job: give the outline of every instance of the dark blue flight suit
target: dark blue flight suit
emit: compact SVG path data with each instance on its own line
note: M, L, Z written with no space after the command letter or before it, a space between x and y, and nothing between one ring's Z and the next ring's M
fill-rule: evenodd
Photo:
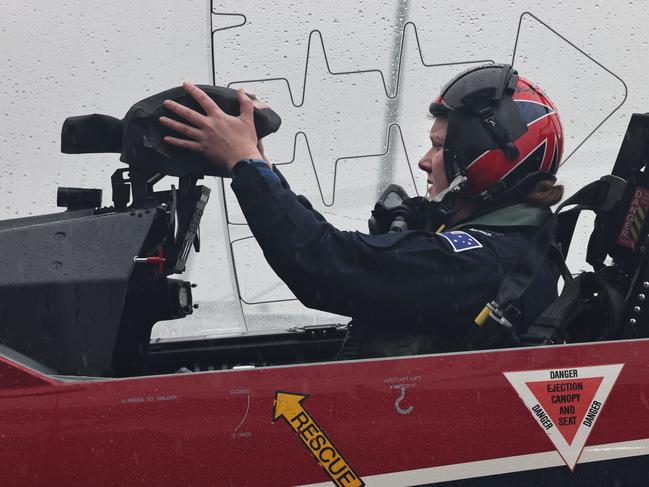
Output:
M233 172L232 186L249 225L271 267L305 306L351 317L356 336L360 341L359 357L386 356L453 351L460 347L470 324L486 303L493 300L503 277L526 247L530 238L549 215L549 210L520 205L505 208L455 227L453 232L434 233L425 231L412 231L375 235L338 230L330 224L301 196L295 196L282 176L261 161L238 162ZM524 331L542 310L556 298L558 275L548 261L517 305L524 318L517 326L517 331Z

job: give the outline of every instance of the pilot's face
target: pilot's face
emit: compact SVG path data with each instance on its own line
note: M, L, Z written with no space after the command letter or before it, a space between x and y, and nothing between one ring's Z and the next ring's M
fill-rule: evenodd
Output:
M429 197L433 197L448 187L449 183L444 169L443 152L443 148L447 131L447 119L444 117L436 117L430 131L431 148L426 153L419 161L419 168L427 173L428 191Z

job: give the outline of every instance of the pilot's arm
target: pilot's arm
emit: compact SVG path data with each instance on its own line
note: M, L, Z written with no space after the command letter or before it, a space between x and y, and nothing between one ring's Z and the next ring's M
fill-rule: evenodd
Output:
M375 236L337 230L295 195L259 153L254 125L252 102L239 90L240 117L226 115L206 94L188 82L184 87L205 110L206 116L173 102L165 102L166 107L188 121L187 125L162 116L161 123L187 138L165 137L165 141L173 145L201 153L211 160L225 177L234 177L232 186L253 233L261 246L268 261L275 271L305 305L339 314L378 321L430 324L431 317L452 317L466 324L467 317L457 311L461 308L476 313L493 297L503 273L504 260L487 244L465 252L455 252L441 236L423 232L410 232Z
M249 225L272 268L305 306L362 319L430 323L431 316L442 316L474 302L478 310L492 297L502 272L500 260L488 246L475 248L472 252L455 252L444 237L425 232L407 232L400 234L368 235L357 232L340 231L327 222L283 183L279 175L260 160L239 161L234 169L232 186ZM464 292L462 296L456 295L459 288Z

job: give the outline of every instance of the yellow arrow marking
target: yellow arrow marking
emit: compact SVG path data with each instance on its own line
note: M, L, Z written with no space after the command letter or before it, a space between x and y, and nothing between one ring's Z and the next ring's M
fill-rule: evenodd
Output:
M273 416L273 422L283 417L306 447L336 485L340 487L361 487L365 485L361 478L357 475L349 464L309 413L304 408L301 402L309 396L301 394L277 391L275 396Z

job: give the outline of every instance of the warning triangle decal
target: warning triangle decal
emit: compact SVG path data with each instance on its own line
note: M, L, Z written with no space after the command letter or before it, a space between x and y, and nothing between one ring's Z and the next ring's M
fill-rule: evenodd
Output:
M540 405L561 433L568 444L571 444L578 430L578 424L581 424L592 401L602 381L603 377L595 377L591 378L581 378L578 383L571 379L566 380L552 381L529 382L526 384Z
M546 433L569 468L573 470L611 390L624 364L513 372L505 372L504 375L514 388L538 424Z

